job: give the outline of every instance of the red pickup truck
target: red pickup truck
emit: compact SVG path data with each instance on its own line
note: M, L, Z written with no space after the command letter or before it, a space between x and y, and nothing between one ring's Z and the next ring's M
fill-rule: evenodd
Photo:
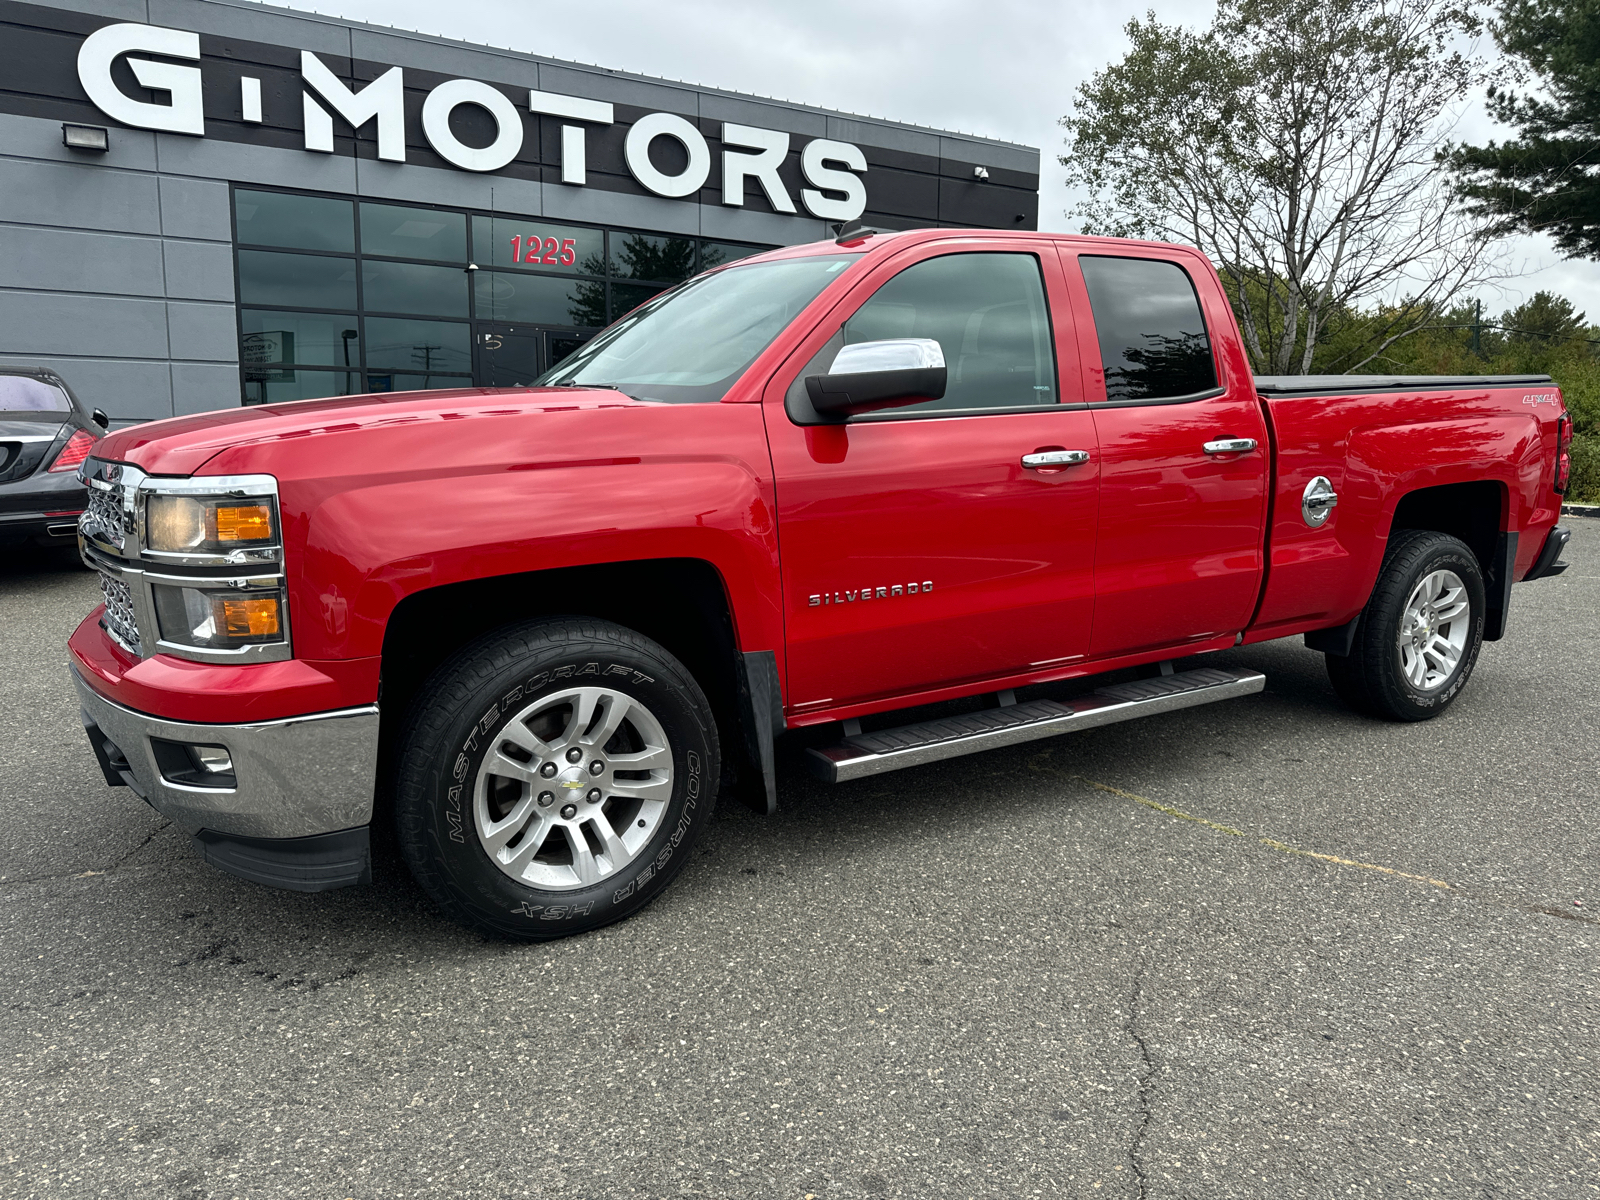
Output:
M832 722L836 741L806 751L818 774L838 781L1259 691L1262 675L1173 661L1294 634L1324 653L1336 692L1359 711L1399 721L1435 717L1461 692L1484 642L1504 633L1512 584L1558 573L1571 421L1548 377L1253 377L1219 277L1202 254L1182 246L1013 231L858 231L714 270L640 306L528 387L371 395L233 410L139 426L107 436L81 471L91 491L79 543L106 596L68 643L85 726L108 783L128 786L193 836L210 863L259 882L312 891L370 879L369 828L390 821L415 876L449 916L493 934L534 940L588 929L632 914L682 869L734 764L744 797L774 806L773 740L786 730ZM909 722L894 710L982 695L955 714ZM1091 690L1061 682L1117 670L1124 680Z

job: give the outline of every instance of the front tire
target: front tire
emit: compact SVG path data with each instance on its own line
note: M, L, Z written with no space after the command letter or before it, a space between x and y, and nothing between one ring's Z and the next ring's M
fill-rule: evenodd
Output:
M1360 618L1349 656L1326 655L1327 671L1337 694L1354 710L1394 721L1420 721L1438 716L1457 698L1470 677L1482 647L1486 600L1481 570L1473 552L1457 538L1431 531L1407 531L1396 535L1387 549L1375 590Z
M519 940L545 940L586 931L627 917L654 899L686 864L692 844L711 817L721 768L716 727L703 692L682 664L652 640L610 622L568 618L533 622L500 632L469 647L435 673L413 707L404 738L395 801L400 848L416 879L448 916L483 933Z

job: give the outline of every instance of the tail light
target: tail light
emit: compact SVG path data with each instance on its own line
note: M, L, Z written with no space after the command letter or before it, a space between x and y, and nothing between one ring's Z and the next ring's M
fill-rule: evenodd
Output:
M1565 495L1568 489L1571 471L1571 448L1574 432L1574 424L1571 415L1564 413L1558 418L1556 468L1553 487L1556 493Z
M86 459L97 439L85 430L77 430L62 449L48 469L49 472L62 472L75 469Z

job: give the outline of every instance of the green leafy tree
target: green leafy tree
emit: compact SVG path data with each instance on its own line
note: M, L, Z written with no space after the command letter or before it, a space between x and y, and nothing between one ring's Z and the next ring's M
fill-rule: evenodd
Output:
M1523 304L1505 312L1499 322L1512 344L1535 342L1546 344L1582 341L1585 331L1585 314L1577 312L1570 301L1546 291L1540 291Z
M1454 147L1448 160L1459 174L1462 192L1496 233L1546 232L1567 256L1600 259L1600 0L1504 0L1491 27L1499 45L1521 69L1522 81L1537 80L1538 93L1492 86L1488 104L1493 118L1518 130L1517 138L1503 143Z
M1570 301L1546 291L1496 316L1482 315L1471 300L1429 313L1416 332L1392 344L1372 366L1389 374L1548 374L1560 388L1574 421L1573 470L1569 498L1600 504L1600 327L1588 326ZM1328 351L1339 353L1341 333L1330 340Z
M1478 28L1470 11L1449 0L1220 0L1212 25L1201 31L1160 23L1153 13L1126 25L1131 50L1081 86L1065 125L1067 181L1089 195L1074 212L1089 232L1193 242L1209 255L1225 277L1255 369L1275 373L1309 372L1339 322L1381 297L1408 293L1412 300L1360 323L1360 337L1337 369L1356 370L1485 275L1486 240L1457 202L1438 149L1453 112L1483 77L1482 62L1457 48L1461 36Z

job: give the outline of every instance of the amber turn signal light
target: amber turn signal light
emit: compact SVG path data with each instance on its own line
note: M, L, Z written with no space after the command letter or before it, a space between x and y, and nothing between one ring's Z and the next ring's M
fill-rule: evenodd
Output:
M269 540L272 536L271 508L263 503L245 506L219 507L213 510L215 527L214 540L220 542L257 541Z
M272 636L279 634L279 602L277 598L260 599L224 599L220 601L221 623L228 638Z

